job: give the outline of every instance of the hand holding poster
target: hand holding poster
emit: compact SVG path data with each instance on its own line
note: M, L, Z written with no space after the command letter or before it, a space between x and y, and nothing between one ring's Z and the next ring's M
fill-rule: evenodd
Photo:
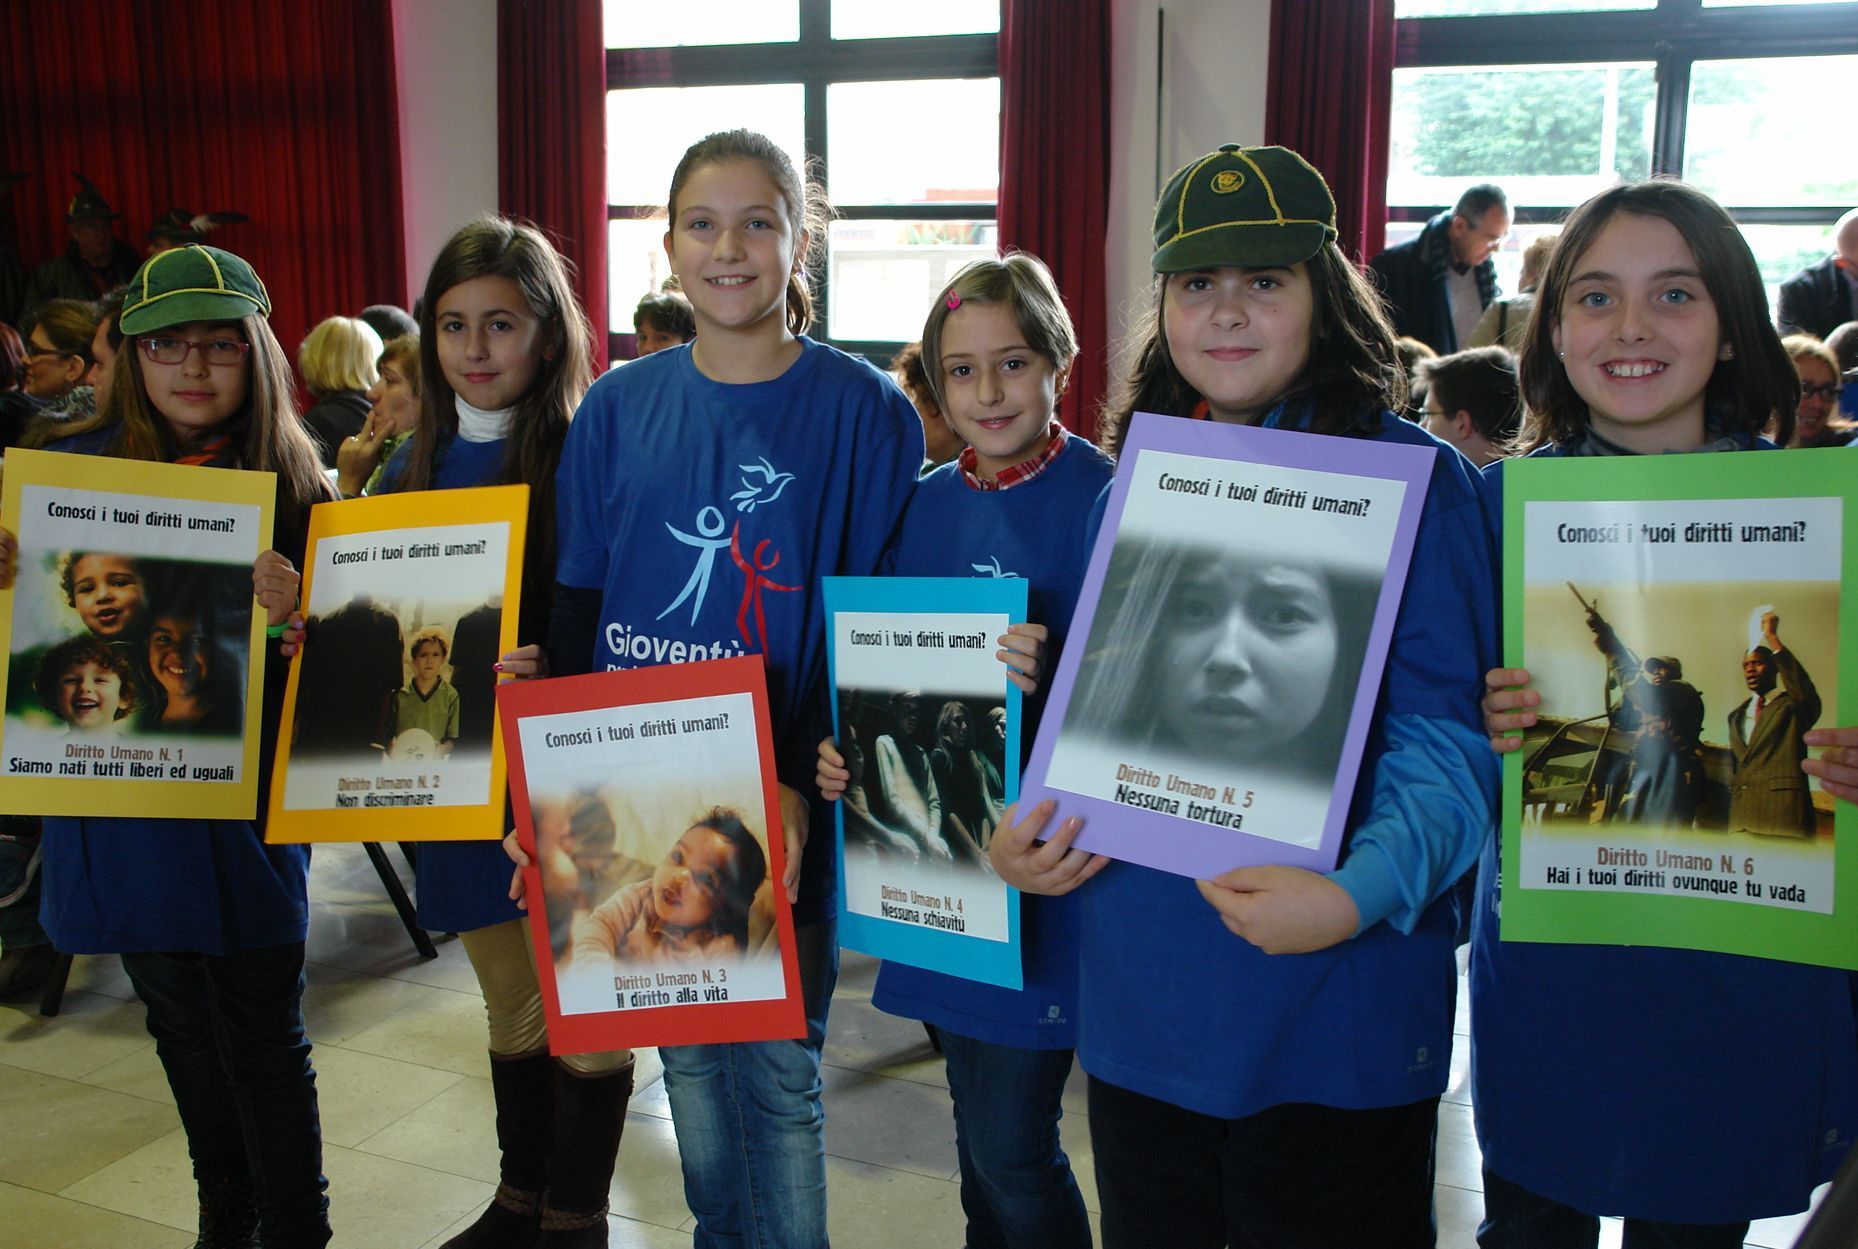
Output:
M1023 985L1017 892L997 878L987 858L988 841L1018 789L1020 697L996 655L996 639L1026 615L1027 583L1021 578L825 578L824 591L830 619L828 630L835 736L852 778L838 804L841 943L874 955L1010 988Z
M1844 849L1850 809L1818 791L1801 769L1807 729L1850 722L1854 673L1844 641L1855 548L1849 462L1833 450L1776 455L1519 460L1505 466L1506 652L1541 697L1537 723L1505 762L1503 939L1676 946L1844 967L1858 966L1858 859Z
M8 452L0 523L19 538L18 574L12 590L0 594L0 625L9 659L0 681L6 716L0 731L0 808L21 813L112 816L168 814L192 818L250 818L256 813L259 724L246 711L261 706L265 621L253 602L253 563L271 541L274 475L14 449Z
M805 1034L790 906L782 885L786 861L776 791L762 660L750 657L505 685L498 695L514 790L519 838L532 863L523 874L552 1053L562 1054L654 1045L792 1038Z
M1435 453L1430 449L1137 415L1128 439L1028 771L1025 802L1056 799L1059 816L1085 816L1077 847L1201 879L1241 866L1277 864L1327 871L1333 868Z
M348 840L451 840L500 838L504 831L504 763L495 711L498 659L515 645L528 489L521 485L376 496L314 507L303 591L306 637L290 676L278 751L279 784L273 785L266 839L273 842Z

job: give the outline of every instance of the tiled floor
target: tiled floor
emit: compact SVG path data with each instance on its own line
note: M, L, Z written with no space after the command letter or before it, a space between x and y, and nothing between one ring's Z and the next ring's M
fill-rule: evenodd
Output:
M441 942L436 962L416 957L358 846L325 846L316 850L306 1012L319 1078L337 1249L418 1249L436 1246L472 1219L493 1191L496 1163L482 1011L473 976L457 941ZM78 959L62 1015L48 1021L18 1002L0 1009L0 1240L14 1249L118 1249L190 1245L195 1210L183 1137L134 996L115 958ZM919 1025L876 1012L868 1002L875 964L847 953L831 1016L826 1095L832 1237L842 1249L956 1249L962 1228L945 1076ZM671 1123L655 1057L644 1053L612 1193L611 1243L618 1249L669 1249L691 1243ZM1480 1208L1478 1155L1471 1128L1462 1036L1439 1121L1438 1204L1441 1249L1470 1249ZM1096 1206L1081 1073L1073 1073L1063 1130L1089 1207ZM1791 1244L1803 1218L1758 1223L1749 1245L1777 1249ZM1601 1243L1616 1249L1619 1230L1611 1226Z

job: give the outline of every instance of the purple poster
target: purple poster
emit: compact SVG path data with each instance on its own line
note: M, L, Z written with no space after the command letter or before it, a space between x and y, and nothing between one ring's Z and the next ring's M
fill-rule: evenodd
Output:
M1132 425L1028 770L1021 807L1050 797L1059 816L1083 815L1082 848L1199 879L1240 866L1274 864L1333 870L1436 450L1429 448L1137 414Z

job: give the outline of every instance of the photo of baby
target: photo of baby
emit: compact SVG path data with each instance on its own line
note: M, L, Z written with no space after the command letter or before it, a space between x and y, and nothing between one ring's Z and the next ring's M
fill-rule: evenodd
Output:
M591 787L553 797L530 797L549 942L564 1013L615 1009L615 983L642 974L655 981L654 969L686 973L729 989L729 1001L781 996L781 973L771 860L757 794L749 784L733 787L673 783L642 792L629 786ZM736 802L705 802L697 790L726 793L734 787Z
M575 934L574 951L576 958L608 958L627 962L728 961L739 959L748 953L750 911L767 876L765 854L736 811L718 807L706 813L681 835L648 878L622 887L593 909Z

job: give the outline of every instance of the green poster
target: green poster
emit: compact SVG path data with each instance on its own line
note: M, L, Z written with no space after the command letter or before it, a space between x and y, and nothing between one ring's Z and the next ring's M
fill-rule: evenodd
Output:
M1858 663L1847 640L1857 635L1858 452L1835 449L1778 453L1519 459L1503 466L1505 663L1528 669L1542 699L1538 723L1504 762L1502 939L1693 948L1858 969L1858 831L1852 805L1835 801L1800 770L1807 728L1858 724Z

